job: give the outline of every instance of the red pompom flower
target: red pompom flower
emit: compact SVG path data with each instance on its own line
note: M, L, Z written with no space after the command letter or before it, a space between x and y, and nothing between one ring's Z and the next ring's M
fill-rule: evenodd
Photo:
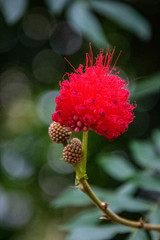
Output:
M86 55L86 66L79 65L78 69L74 69L74 73L64 75L64 76L68 75L68 79L60 83L60 95L56 97L56 112L52 116L52 120L58 122L63 126L67 127L71 130L76 132L85 131L91 129L108 139L113 140L128 129L128 125L132 122L134 117L133 112L134 106L129 103L129 92L124 80L121 79L115 71L114 65L111 69L111 63L114 53L114 49L112 52L108 50L104 55L102 50L96 57L95 65L93 62L93 54L90 46L90 53Z

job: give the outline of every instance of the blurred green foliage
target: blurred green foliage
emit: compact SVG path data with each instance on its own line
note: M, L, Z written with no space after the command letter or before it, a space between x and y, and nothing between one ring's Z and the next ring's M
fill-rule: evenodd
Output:
M159 210L160 212L159 199L159 191L160 179L158 173L160 166L159 167L160 155L159 148L151 141L137 140L139 141L133 140L130 145L131 154L130 155L134 159L130 159L128 155L124 156L123 153L113 154L113 153L109 155L104 153L97 156L97 167L99 167L108 175L119 183L117 187L109 191L98 187L92 187L102 201L107 201L111 209L119 213L128 212L141 214L147 221L159 223L160 219ZM95 239L99 240L103 239L109 239L115 236L115 232L120 233L130 232L134 230L130 229L125 229L124 226L114 225L108 224L105 228L104 221L99 221L100 212L93 207L81 213L68 224L64 228L71 231L71 235L66 239L71 240L75 238L75 234L81 229L81 233L86 240ZM72 189L71 188L64 191L58 198L53 201L53 205L55 208L59 208L87 206L91 204L91 202L80 190ZM142 230L140 231L135 230L127 239L149 239ZM160 130L153 132L153 138L158 135L160 140ZM87 227L86 229L86 224L93 228L90 229L90 233L86 235ZM100 233L95 238L95 234L94 225ZM154 237L151 239L159 239L158 233L154 233ZM114 228L114 231L110 234L110 229ZM133 217L131 213L129 217ZM105 238L103 236L105 231ZM142 238L143 234L145 238Z
M123 1L87 0L83 1L69 0L37 0L33 1L25 0L0 0L0 52L1 58L0 72L0 115L1 119L0 132L0 157L0 239L22 240L39 239L48 240L52 239L61 240L103 240L107 239L146 240L159 240L159 234L154 232L147 233L141 230L135 230L100 220L101 214L81 192L74 188L74 172L72 167L60 160L62 156L62 146L52 143L49 138L47 132L55 106L55 98L59 92L59 82L65 72L70 72L74 69L64 60L64 55L76 68L81 63L85 64L85 54L88 50L88 42L92 43L93 52L96 56L100 49L115 46L117 55L121 49L122 54L117 63L117 71L120 71L120 76L128 82L132 102L136 101L135 118L128 131L114 142L110 142L93 132L89 132L88 167L89 180L97 194L102 200L107 201L112 209L123 216L136 219L141 216L149 222L160 223L160 209L159 205L160 195L160 120L159 97L160 93L159 42L160 35L159 26L160 9L158 0L148 1ZM74 136L81 137L80 133Z

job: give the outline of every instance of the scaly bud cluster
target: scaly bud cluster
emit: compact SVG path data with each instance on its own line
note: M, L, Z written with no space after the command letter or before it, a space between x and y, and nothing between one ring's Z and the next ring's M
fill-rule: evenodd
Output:
M57 143L62 143L69 139L71 135L71 133L66 127L62 127L59 123L55 122L54 122L52 123L51 123L48 129L48 133L52 141L55 141Z
M70 143L71 144L69 144L64 148L63 153L63 157L65 161L71 164L76 164L81 162L82 158L82 146L81 141L77 138L73 138Z

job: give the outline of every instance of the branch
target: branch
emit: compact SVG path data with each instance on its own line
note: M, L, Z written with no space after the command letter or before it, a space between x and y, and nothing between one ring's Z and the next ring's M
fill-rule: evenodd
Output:
M79 189L85 193L93 202L105 215L105 217L104 218L116 223L117 223L130 227L141 229L151 230L160 231L160 225L156 224L150 224L143 221L141 217L139 221L134 221L123 218L119 216L109 209L107 203L101 201L95 194L92 190L86 179L82 178L80 179L79 180Z

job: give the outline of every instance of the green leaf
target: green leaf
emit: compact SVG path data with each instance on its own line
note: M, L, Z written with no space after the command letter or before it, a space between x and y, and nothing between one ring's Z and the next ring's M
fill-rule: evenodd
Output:
M103 15L106 17L107 17L114 21L119 25L130 31L138 36L140 39L145 40L149 40L151 37L151 27L148 21L140 14L134 9L128 5L127 4L115 1L91 1L92 7L93 5L94 10Z
M98 224L100 221L100 219L99 219L102 214L101 213L98 208L97 210L95 207L95 209L91 209L86 211L84 211L77 215L70 221L66 224L63 226L63 230L71 230L79 226L81 227L82 226L90 226Z
M70 187L63 191L57 198L53 200L52 205L54 207L58 208L72 206L87 206L93 203L92 202L89 198L90 197L86 196L83 192L78 189L74 187ZM104 189L98 187L92 186L91 186L93 190L99 198L103 201L104 201L108 198L111 198L113 194L112 192L104 190Z
M141 199L130 197L132 196L126 195L121 195L123 194L116 192L118 191L113 192L104 190L105 189L98 188L94 186L92 188L95 193L100 199L102 201L104 201L108 203L110 208L114 211L119 212L126 210L127 211L134 212L145 211L149 209L150 209L151 205L150 202Z
M152 137L156 150L159 154L160 156L160 130L158 129L157 129L153 131L152 136Z
M100 223L101 220L98 218L102 215L99 209L92 209L90 210L84 211L74 217L73 219L63 226L63 230L71 230L79 226L81 227L84 226L94 226L99 223ZM150 205L141 200L133 199L130 198L130 199L124 197L118 196L117 198L116 193L113 201L111 200L111 204L109 204L111 207L112 210L114 208L117 212L119 206L121 210L128 210L134 212L135 210L135 212L148 210L150 207ZM112 206L115 205L115 207ZM113 205L112 203L113 202Z
M27 0L1 0L0 2L0 6L6 22L9 24L13 24L17 22L23 15L27 8Z
M75 228L67 238L67 240L83 240L81 239L90 240L101 240L105 239L105 240L113 238L115 235L123 233L127 233L131 231L131 229L127 227L119 225L107 225L103 227L102 226L100 227L81 227Z
M148 219L150 223L159 224L160 224L160 207L158 205L154 205L156 206L153 206L153 208L149 215L148 214Z
M159 237L159 233L156 231L150 231L151 237L152 240L159 240L160 238Z
M128 240L148 240L148 237L145 231L143 230L135 230L132 234L131 233L127 239Z
M89 198L82 192L78 189L74 188L68 188L63 192L61 193L59 197L54 200L53 199L52 206L59 208L71 206L86 206L90 204L91 204L91 202Z
M147 96L147 95L157 92L159 92L160 88L160 73L157 73L149 77L142 81L138 82L136 82L136 85L134 93L132 98L135 100L136 99Z
M94 42L98 47L105 47L108 45L109 45L107 41L100 23L96 17L90 10L86 2L76 2L71 5L67 12L67 16L68 20L72 22L77 25L80 30L85 37L90 41Z
M135 170L133 166L126 160L121 156L115 155L109 155L105 156L101 156L97 161L101 166L107 174L108 174L114 178L121 181L125 180L131 177L135 174Z
M135 162L145 168L148 168L155 169L153 168L160 169L160 158L158 158L155 152L154 148L151 143L152 142L146 141L132 141L130 145L131 150L134 157Z
M46 2L46 3L51 11L51 12L59 14L61 13L69 0L45 0Z
M160 207L157 206L156 205L148 216L148 219L150 223L155 224L160 224ZM152 235L152 240L159 240L159 233L155 231L150 231L151 237Z
M116 191L118 195L129 195L129 196L134 194L135 193L137 189L135 185L132 183L126 183L122 185L116 190Z
M147 201L139 199L134 199L133 197L125 195L119 194L118 196L117 192L112 192L93 186L92 188L95 193L100 199L102 201L106 201L109 205L109 206L112 210L120 212L124 210L131 211L129 212L145 211L151 208L150 204ZM91 199L78 189L74 188L67 188L65 191L60 194L57 198L53 200L52 205L54 207L59 208L71 206L71 207L86 206L93 204L91 200Z
M117 191L113 192L104 190L105 189L98 188L94 186L95 187L92 187L93 190L100 199L100 200L105 201L109 204L109 206L113 211L120 212L126 210L126 211L135 212L145 211L150 209L151 207L151 203L147 201L141 199L135 198L129 195L122 194ZM133 184L131 183L130 183L131 185Z
M113 196L108 198L107 201L109 205L110 208L114 211L119 212L123 211L136 212L140 212L149 210L151 208L151 204L148 202L144 200L136 198L133 198L129 196L117 195L116 192Z
M132 182L138 186L136 187L139 187L145 190L158 191L160 191L160 179L159 179L155 177L149 172L143 172L138 174L136 174L138 175L134 177L136 178L131 179L131 183Z

